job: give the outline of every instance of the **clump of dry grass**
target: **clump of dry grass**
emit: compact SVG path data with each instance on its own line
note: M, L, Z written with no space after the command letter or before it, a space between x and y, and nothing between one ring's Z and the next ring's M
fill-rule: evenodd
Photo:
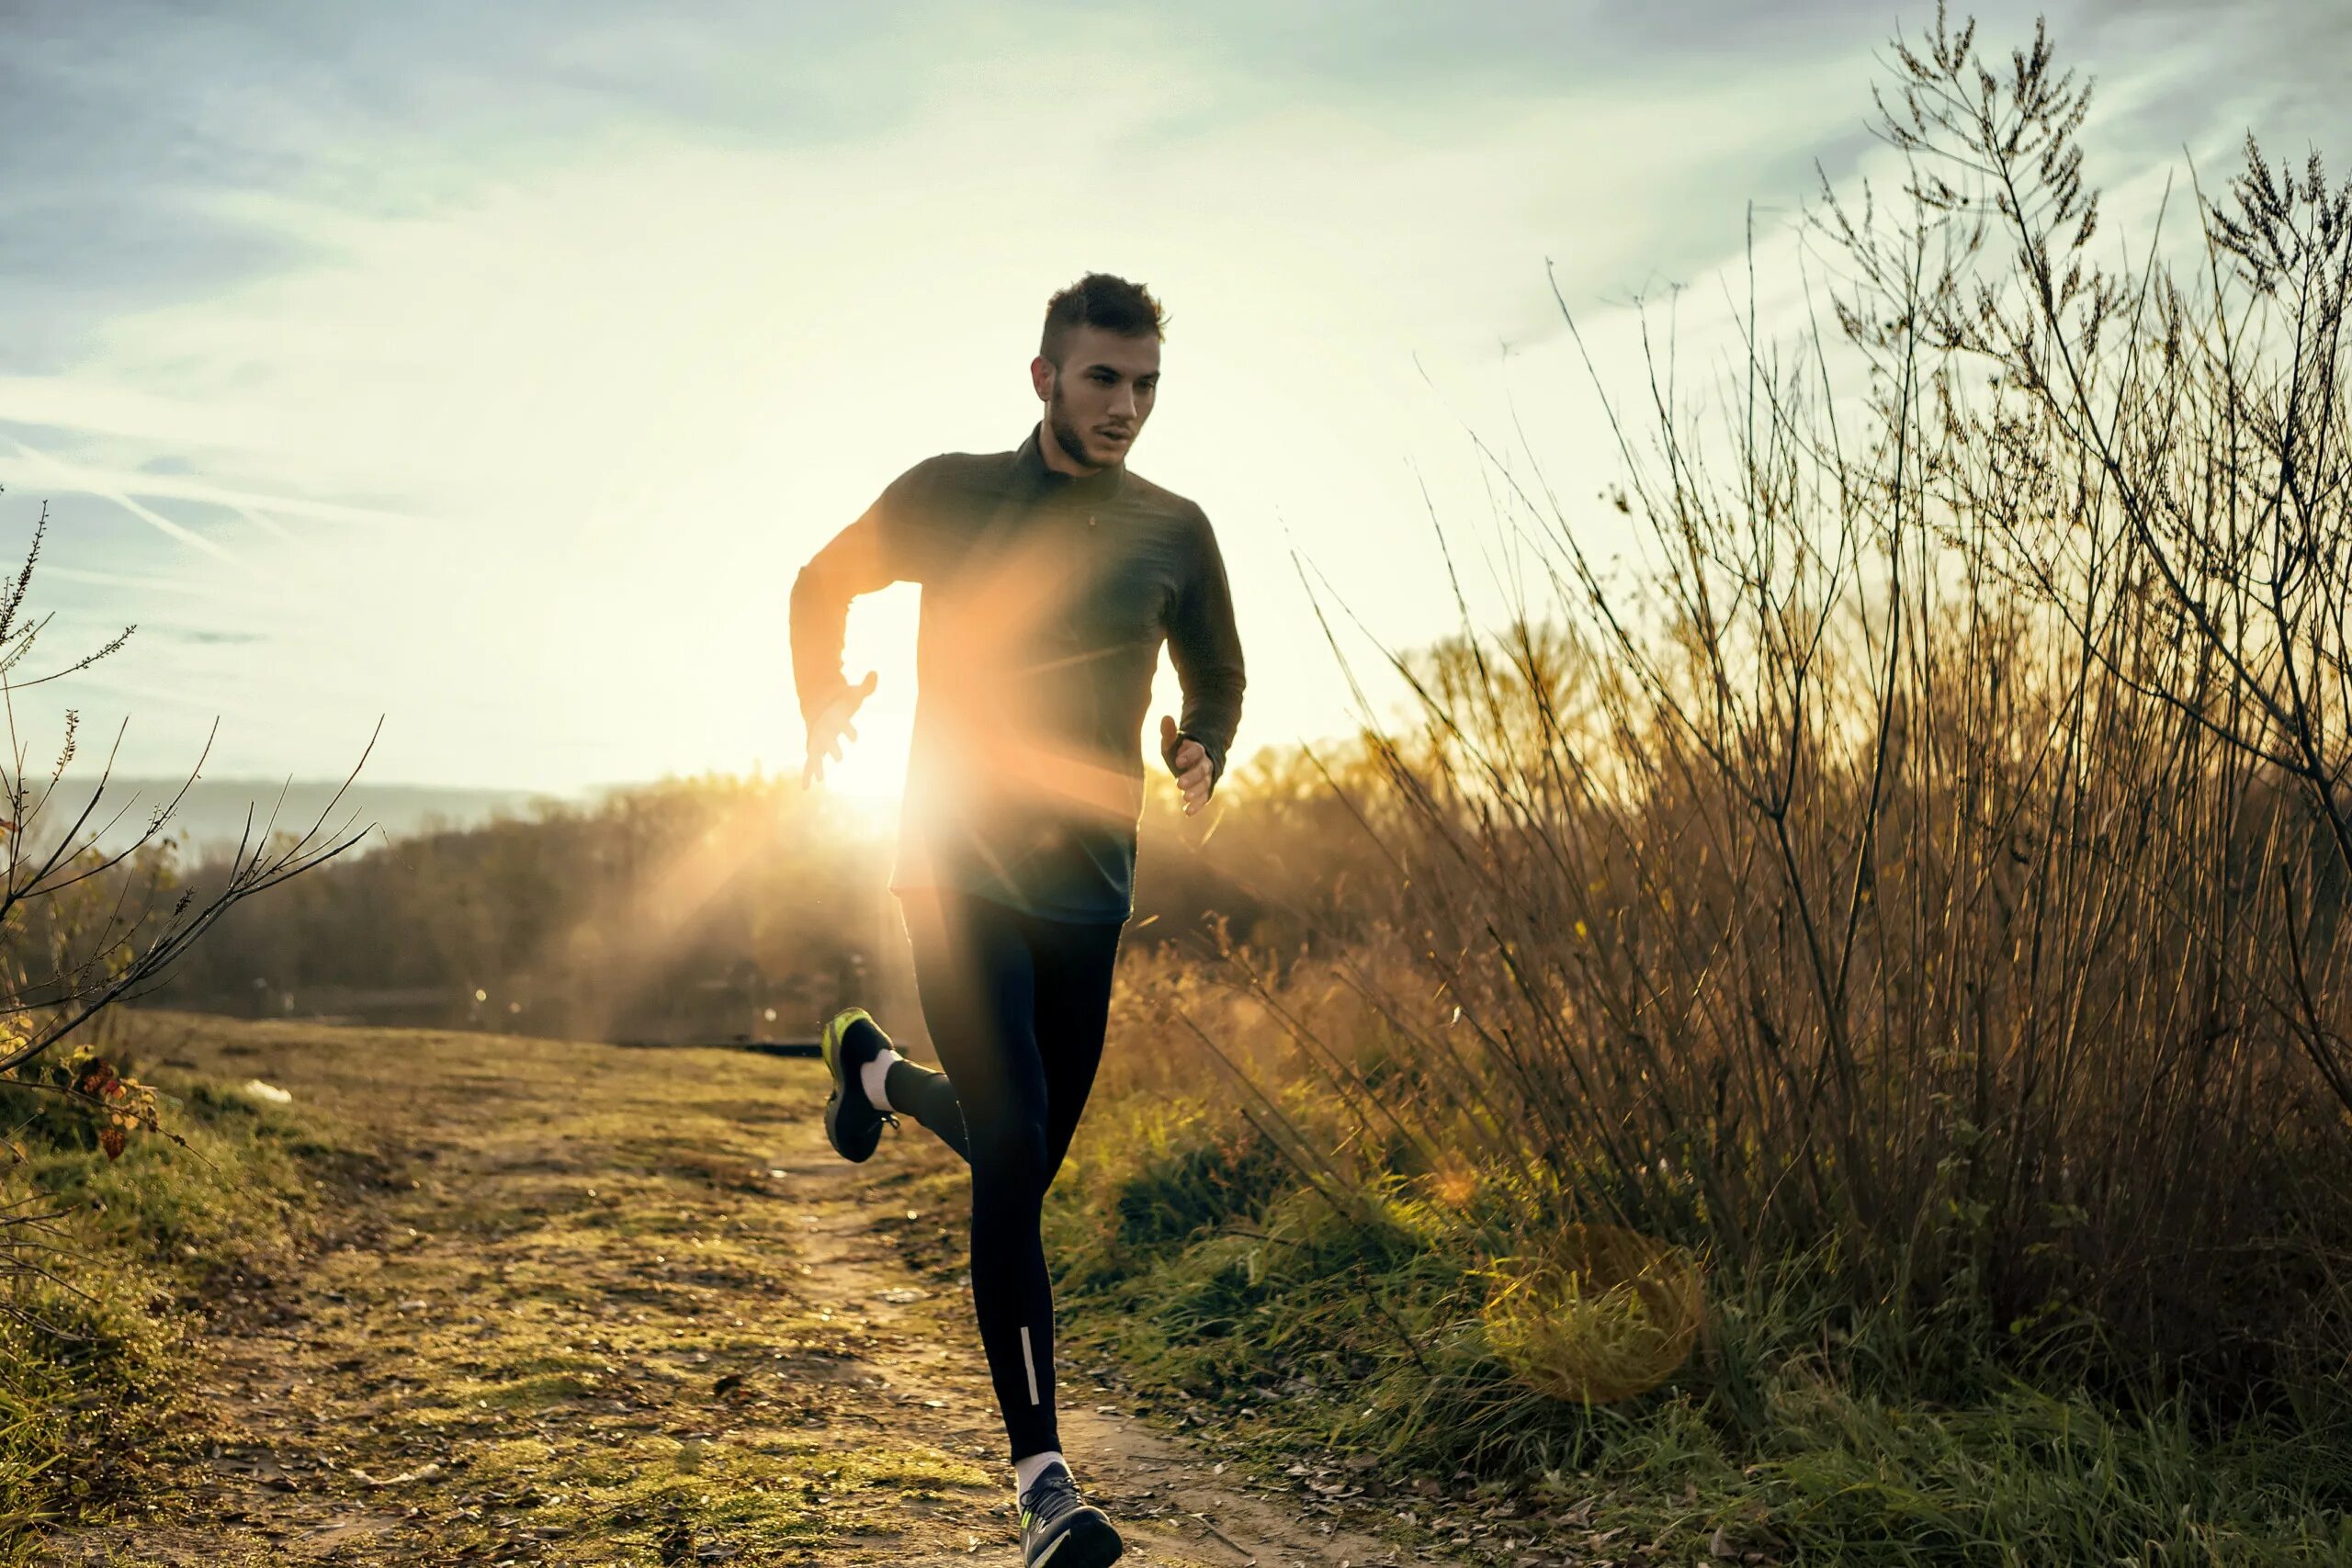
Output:
M1706 1317L1701 1270L1688 1252L1621 1227L1583 1224L1568 1227L1535 1254L1497 1258L1486 1272L1493 1284L1482 1311L1488 1345L1513 1374L1539 1392L1569 1403L1607 1404L1650 1393L1681 1367L1697 1343Z

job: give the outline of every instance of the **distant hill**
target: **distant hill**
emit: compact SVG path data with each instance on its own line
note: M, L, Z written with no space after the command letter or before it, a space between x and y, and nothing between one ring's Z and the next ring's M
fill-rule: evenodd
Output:
M356 855L396 839L437 827L467 828L503 816L526 816L535 798L577 803L580 798L521 790L375 784L353 783L328 815L322 830L342 839L375 824L379 829L346 853ZM277 829L308 830L335 795L339 781L206 777L188 786L163 831L199 854L209 846L232 847L246 829L249 811L256 838L274 812ZM103 797L78 836L85 840L96 831L102 848L115 851L136 841L158 810L178 795L185 779L117 777L107 782ZM88 805L96 780L67 774L33 823L33 841L53 844ZM28 806L48 786L45 775L31 779Z

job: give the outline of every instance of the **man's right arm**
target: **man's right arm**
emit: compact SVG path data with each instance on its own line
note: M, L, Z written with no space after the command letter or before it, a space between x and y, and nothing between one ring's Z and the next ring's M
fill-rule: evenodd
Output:
M813 725L817 716L849 688L842 664L847 615L852 599L888 585L897 579L886 565L878 519L872 510L838 534L797 573L789 598L789 638L793 676L804 722Z
M804 721L809 722L850 688L842 665L848 608L853 599L916 574L911 564L912 542L921 536L922 519L918 495L925 465L919 465L893 481L865 512L819 551L797 574L789 599L789 642L794 680Z

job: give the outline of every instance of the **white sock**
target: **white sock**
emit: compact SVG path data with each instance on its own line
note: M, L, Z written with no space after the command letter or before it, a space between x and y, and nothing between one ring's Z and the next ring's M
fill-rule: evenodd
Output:
M1068 1467L1063 1456L1058 1450L1047 1450L1015 1461L1016 1487L1016 1498L1025 1495L1040 1475L1051 1465L1060 1463Z
M864 1090L871 1105L877 1111L895 1111L888 1105L885 1087L888 1067L901 1059L898 1053L887 1046L861 1068L861 1080Z

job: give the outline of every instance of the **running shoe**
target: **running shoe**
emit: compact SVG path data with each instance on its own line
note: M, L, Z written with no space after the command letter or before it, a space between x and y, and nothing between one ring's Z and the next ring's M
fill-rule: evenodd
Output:
M1068 1468L1058 1463L1049 1465L1019 1501L1023 1568L1104 1568L1124 1555L1124 1542L1102 1511L1084 1502Z
M888 1039L863 1009L850 1008L829 1021L820 1036L820 1055L832 1078L832 1092L825 1106L824 1123L830 1143L846 1160L862 1163L875 1152L884 1123L898 1124L895 1115L872 1104L864 1089L861 1069L889 1044Z

